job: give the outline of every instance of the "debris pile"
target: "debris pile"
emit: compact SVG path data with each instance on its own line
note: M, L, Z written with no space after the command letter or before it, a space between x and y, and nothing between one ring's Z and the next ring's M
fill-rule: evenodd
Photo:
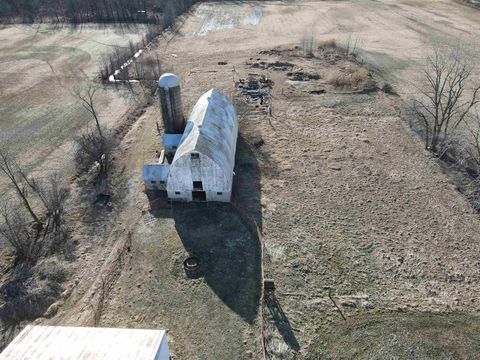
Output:
M274 62L270 62L260 61L261 62L247 63L251 68L278 71L284 71L291 70L294 66L294 64L287 62L282 62L278 61Z
M289 80L298 81L320 80L320 75L316 74L313 74L305 72L299 71L295 71L297 72L291 72L287 73L287 76L291 79Z
M273 86L273 81L268 78L264 75L251 75L246 79L240 79L238 83L238 87L246 100L250 103L258 102L262 105L266 104L270 95L270 92Z
M273 49L269 50L263 50L258 53L262 55L276 56L281 55L282 52L280 50L276 49Z

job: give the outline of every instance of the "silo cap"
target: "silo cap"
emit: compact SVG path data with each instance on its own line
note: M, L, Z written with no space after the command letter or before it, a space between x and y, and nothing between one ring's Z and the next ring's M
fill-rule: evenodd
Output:
M178 77L175 75L171 73L164 73L160 78L158 82L158 86L162 88L170 88L178 86L180 86L180 82Z

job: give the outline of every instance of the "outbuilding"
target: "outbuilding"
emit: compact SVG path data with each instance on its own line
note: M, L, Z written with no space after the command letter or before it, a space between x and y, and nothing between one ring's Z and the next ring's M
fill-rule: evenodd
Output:
M91 360L169 360L170 356L165 330L118 329L110 328L78 327L46 326L28 325L21 332L5 349L0 355L0 360Z
M214 201L229 202L231 198L237 137L238 133L238 121L234 107L227 97L216 89L212 89L200 97L192 111L170 167L167 180L167 191L169 199L181 201Z

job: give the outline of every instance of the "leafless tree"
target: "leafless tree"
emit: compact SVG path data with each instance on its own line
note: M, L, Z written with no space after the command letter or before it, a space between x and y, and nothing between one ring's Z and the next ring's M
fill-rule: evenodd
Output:
M46 238L53 233L57 233L61 228L65 202L68 196L68 190L58 174L53 174L44 180L38 180L32 177L28 177L26 173L13 157L5 150L0 149L0 173L4 174L15 190L16 197L11 199L3 193L0 211L0 237L4 239L14 248L18 258L22 260L34 260L41 255Z
M157 85L156 85L162 71L162 67L158 55L154 56L148 55L135 62L135 71L141 88L145 94L149 95L153 93L156 89Z
M357 57L358 53L358 48L360 39L358 35L354 37L353 32L353 30L351 30L347 39L344 46L343 47L346 54L355 57Z
M23 210L24 208L13 202L6 202L0 206L0 237L4 239L13 248L18 259L22 261L34 261L39 257L42 249L42 239L40 231L33 231L28 220Z
M23 181L24 179L23 173L15 159L8 151L4 149L0 149L0 172L4 174L9 180L11 184L14 188L19 198L23 203L25 208L34 222L39 228L43 227L42 223L37 215L33 209L28 198L28 191Z
M84 171L91 171L94 167L98 176L106 177L111 165L111 153L115 145L115 139L111 134L107 133L101 136L95 131L89 130L84 133L75 137L74 140L76 144L75 160L80 169Z
M425 82L420 90L420 95L413 99L411 107L414 115L418 118L423 125L425 136L425 148L433 152L437 152L439 143L447 138L450 132L456 129L464 120L474 106L480 102L480 84L472 85L472 73L474 69L473 60L466 52L460 49L448 50L437 48L428 55L424 72L424 78Z
M33 233L30 228L27 220L22 210L23 208L17 204L13 204L9 202L5 202L0 208L0 237L10 245L14 249L17 256L20 260L24 260L31 259L36 251L38 240L38 233Z
M471 181L464 187L463 192L468 201L473 207L475 209L480 212L480 178L476 178Z
M98 133L101 138L103 138L103 136L99 120L98 114L95 107L95 96L97 88L91 84L89 84L83 89L80 87L75 88L73 92L76 97L81 101L82 105L92 116L95 122Z
M22 171L22 176L27 184L38 197L44 206L46 219L46 223L44 231L46 233L53 230L55 232L61 229L65 202L68 199L69 191L65 185L63 179L59 173L54 173L42 180L38 180L34 178L28 178Z
M480 114L476 114L470 123L466 123L466 127L470 135L470 141L468 142L468 146L465 147L470 159L475 163L477 174L480 174Z
M99 64L99 73L102 80L108 80L109 77L114 70L110 70L110 64L111 64L108 56L104 55L103 55L100 60L98 66Z
M302 41L303 55L306 57L311 57L315 54L313 54L313 50L314 38L312 34L311 36L303 39Z
M173 25L174 25L176 16L176 14L177 16L175 3L172 1L168 1L164 7L163 18L163 22L165 27L167 28Z

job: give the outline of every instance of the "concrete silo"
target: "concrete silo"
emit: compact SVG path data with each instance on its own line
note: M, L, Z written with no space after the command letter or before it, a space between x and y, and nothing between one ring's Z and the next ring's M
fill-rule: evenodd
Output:
M185 128L185 119L183 115L181 96L180 83L179 79L176 75L169 73L165 73L160 78L158 82L160 97L160 102L164 126L166 134L182 134Z

